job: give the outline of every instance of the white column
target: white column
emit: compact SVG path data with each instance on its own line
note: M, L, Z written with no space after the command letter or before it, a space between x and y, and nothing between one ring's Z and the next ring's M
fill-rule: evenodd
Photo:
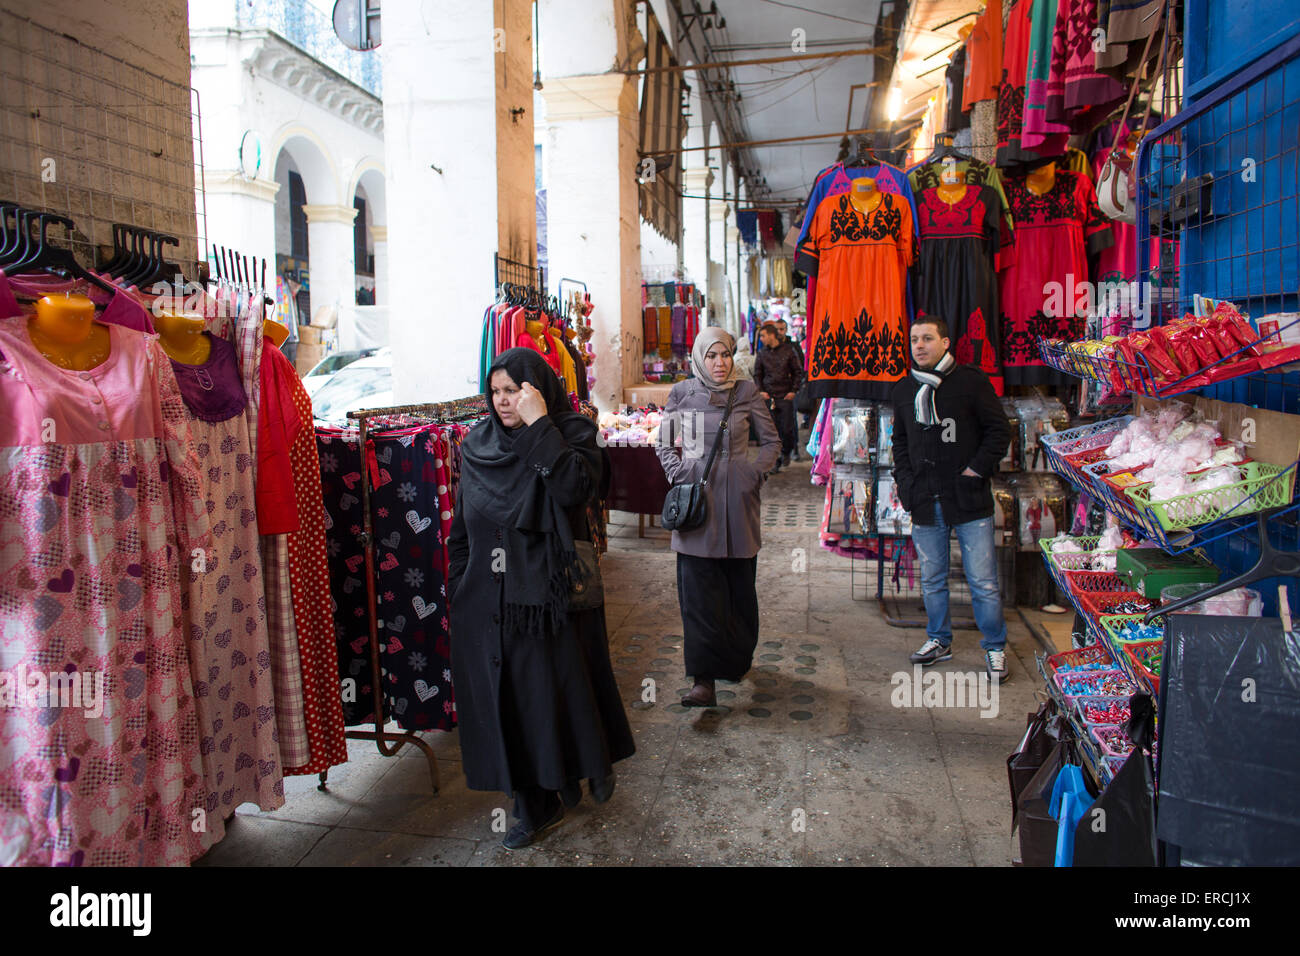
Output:
M374 248L374 270L375 306L388 306L389 298L388 245L387 239L388 231L386 226L374 225L370 227Z
M739 338L741 325L741 285L743 278L740 261L739 242L739 229L733 224L726 228L726 247L729 259L727 271L727 278L730 300L727 330Z
M308 223L310 297L313 322L323 307L334 306L342 319L344 312L350 313L355 304L355 270L353 222L356 214L356 207L339 205L319 205L307 204L302 207Z
M237 171L210 171L206 172L206 231L210 248L214 245L237 248L241 255L267 261L267 282L274 295L275 251L275 198L280 185L273 180L249 179ZM260 280L260 260L258 276Z
M708 226L710 233L709 246L710 268L709 294L715 323L724 328L729 328L726 317L728 297L726 289L726 271L725 267L727 224L730 212L730 205L720 198L708 200L709 220Z
M592 296L596 378L593 399L600 410L614 410L622 400L623 387L640 381L643 332L641 318L637 163L636 84L630 77L616 73L545 79L544 91L548 128L544 144L548 167L548 253L552 276L567 276L585 281Z
M707 294L708 272L708 235L709 213L708 200L685 198L683 202L683 239L682 258L685 269L699 289ZM702 166L684 170L684 192L689 196L706 196L713 179L712 171Z
M512 143L515 133L532 143L531 74L531 18L521 14L523 0L504 0L504 26L496 22L501 3L466 3L446 0L385 4L383 45L385 158L390 336L394 357L394 402L403 403L453 399L478 392L482 313L493 297L493 255L499 251L535 261L535 242L524 234L514 248L501 245L502 231L513 232L514 222L531 223L527 210L508 209L516 194L502 201L499 178L503 158L526 166L526 203L532 204L532 149L501 151L499 141L500 113L511 130L505 138ZM516 97L512 90L523 83L529 95ZM500 74L509 65L508 86Z

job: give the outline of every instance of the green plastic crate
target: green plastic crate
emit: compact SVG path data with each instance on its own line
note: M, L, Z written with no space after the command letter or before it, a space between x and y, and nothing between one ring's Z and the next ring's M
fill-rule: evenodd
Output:
M1166 531L1185 529L1214 521L1229 513L1234 517L1284 505L1291 501L1295 472L1291 469L1285 478L1277 478L1289 469L1263 462L1252 461L1239 466L1246 477L1241 481L1206 491L1190 493L1159 501L1150 500L1150 483L1123 491L1139 510L1148 509Z

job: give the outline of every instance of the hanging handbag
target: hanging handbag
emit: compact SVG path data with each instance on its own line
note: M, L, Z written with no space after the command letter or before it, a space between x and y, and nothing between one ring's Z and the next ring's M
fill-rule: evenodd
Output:
M706 522L708 515L706 488L708 478L722 440L727 430L729 419L735 401L736 385L730 391L725 411L711 449L701 481L676 485L670 488L666 496L661 518L662 527L670 531L689 531L700 527Z
M596 609L603 606L604 602L603 580L600 574L594 542L578 540L574 542L577 559L577 566L573 572L569 603L569 611Z
M1125 144L1118 139L1125 129L1133 101L1141 81L1135 78L1116 130L1117 138L1098 176L1096 190L1098 205L1102 213L1112 220L1133 224L1137 222L1137 182L1134 168L1135 158L1129 155ZM1152 87L1143 121L1138 131L1145 132L1153 105L1155 81L1161 75L1167 43L1163 43L1152 77ZM1146 64L1156 35L1163 25L1168 2L1162 7L1150 34L1140 63Z

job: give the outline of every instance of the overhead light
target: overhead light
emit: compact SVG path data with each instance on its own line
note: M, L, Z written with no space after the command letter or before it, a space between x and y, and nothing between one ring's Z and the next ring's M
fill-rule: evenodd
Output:
M890 91L887 103L887 110L889 121L894 122L898 120L901 115L903 104L903 92L900 85L895 85Z

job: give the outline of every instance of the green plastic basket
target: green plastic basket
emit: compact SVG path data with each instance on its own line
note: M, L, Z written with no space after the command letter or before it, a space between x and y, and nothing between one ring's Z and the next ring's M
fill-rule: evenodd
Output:
M1239 466L1245 475L1244 480L1207 491L1190 493L1159 501L1150 500L1150 483L1123 491L1140 511L1149 510L1166 531L1189 528L1214 521L1230 513L1234 517L1284 505L1291 501L1294 482L1294 470L1263 462L1252 461ZM1279 478L1286 471L1286 477Z
M1145 615L1138 614L1134 615L1101 615L1098 619L1099 624L1105 632L1112 645L1117 648L1132 644L1143 643L1144 640L1124 638L1120 636L1122 627L1129 622L1136 622L1140 623L1144 622Z

